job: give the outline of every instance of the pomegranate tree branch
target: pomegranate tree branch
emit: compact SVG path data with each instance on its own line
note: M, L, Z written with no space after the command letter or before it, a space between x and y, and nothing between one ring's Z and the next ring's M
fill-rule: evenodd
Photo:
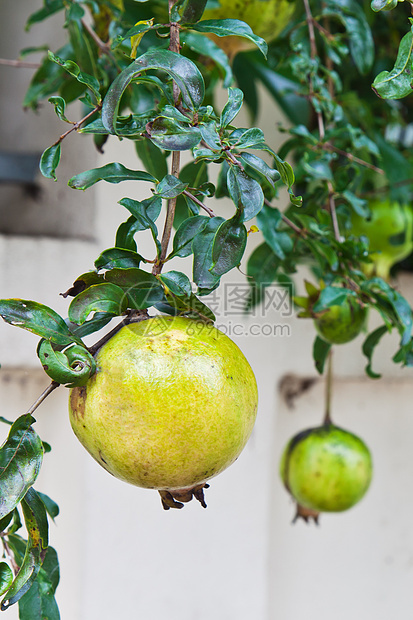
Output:
M286 216L282 213L281 214L281 218L284 223L288 226L298 235L302 236L306 236L307 232L307 231L299 227ZM267 206L272 207L271 203L268 199L264 198L264 202Z
M177 197L169 198L167 205L167 212L161 242L161 250L158 259L154 265L152 273L157 276L162 270L163 264L167 255L168 247L172 231L175 213ZM170 26L170 39L169 50L176 53L180 53L180 41L179 24L171 21ZM180 151L172 151L171 174L179 179L180 167ZM174 81L173 86L173 94L175 107L179 107L180 95L180 91L178 86ZM172 8L176 0L168 0L169 8L169 14L171 15Z
M208 207L192 194L186 190L184 190L183 194L185 195L193 201L201 208L211 217L215 217L215 212L214 214L213 210Z
M20 60L12 60L0 58L0 65L9 66L19 68L25 68L36 69L40 68L41 64L41 63L32 62Z
M324 149L335 152L358 164L368 168L380 174L385 174L384 170L364 160L363 160L344 150L336 147L330 142L326 142L319 145Z
M28 410L27 409L26 415L30 415L34 413L34 412L40 405L54 390L58 388L61 384L53 380L50 384L43 392L39 397L31 406Z
M331 348L328 355L327 366L326 389L326 403L325 414L323 422L324 426L332 423L331 414L332 388L333 380L332 361L333 351Z
M83 123L101 109L101 104L97 105L94 109L81 119L73 124L72 128L60 136L58 140L52 145L55 146L62 142L70 133L79 129Z

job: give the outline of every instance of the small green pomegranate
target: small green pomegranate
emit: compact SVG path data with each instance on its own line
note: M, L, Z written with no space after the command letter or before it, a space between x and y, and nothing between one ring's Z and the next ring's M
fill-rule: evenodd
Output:
M330 423L318 427L310 428L295 435L288 443L283 453L280 464L280 475L286 488L299 505L298 516L311 516L316 519L319 512L341 512L349 509L361 500L369 487L372 476L372 458L369 450L363 441L355 435Z
M363 268L368 276L377 276L389 281L391 267L408 256L413 250L413 210L411 205L403 205L398 202L386 199L370 201L369 205L371 212L371 218L367 219L353 213L352 222L351 234L358 236L366 236L369 240L369 247L373 263L366 263Z
M356 338L364 327L367 315L367 308L360 305L355 298L349 296L342 305L334 305L329 308L318 318L314 322L317 331L322 339L331 344L344 344Z

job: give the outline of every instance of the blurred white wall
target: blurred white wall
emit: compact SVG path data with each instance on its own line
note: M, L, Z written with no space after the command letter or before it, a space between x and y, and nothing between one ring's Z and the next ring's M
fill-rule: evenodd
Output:
M401 371L389 362L396 343L389 337L376 356L377 368L386 374L379 382L364 378L360 341L338 348L335 357L336 382L333 407L335 422L362 436L374 452L375 476L371 489L361 504L343 515L322 515L320 527L291 523L293 507L278 478L278 462L283 445L296 431L321 422L323 410L323 387L314 370L311 354L314 332L310 322L289 317L271 307L249 319L220 314L219 322L226 326L241 325L247 332L256 324L261 335L234 336L253 367L259 384L260 404L256 428L243 454L231 468L212 481L206 495L207 511L192 501L181 511L163 512L157 493L133 487L112 478L89 457L72 434L67 415L67 390L60 388L36 411L38 433L54 447L46 457L36 487L57 501L62 511L51 529L51 544L57 548L61 564L61 581L57 595L63 620L159 620L166 617L183 620L294 620L300 613L309 620L360 618L366 620L405 616L412 603L413 539L410 514L413 508L410 480L413 470L411 439L413 435L411 371ZM86 137L70 136L63 145L63 164L58 171L59 183L41 181L49 206L71 213L71 235L45 236L0 235L0 296L35 299L65 314L68 303L59 296L79 274L91 268L99 252L113 244L115 228L127 214L116 202L124 196L147 198L144 184L101 185L83 194L66 187L67 178L80 170L114 160L138 168L132 145L111 139L99 161ZM23 413L48 383L35 356L36 336L2 323L0 327L0 414L13 420ZM64 131L51 108L24 115L24 132L13 119L20 115L17 102L3 113L0 134L9 148L42 150ZM44 32L37 26L29 36L23 33L24 18L34 0L14 8L2 0L2 29L8 29L12 47L3 46L1 55L14 58L20 48L43 41ZM21 98L31 71L0 67L1 101L6 100L5 83ZM265 94L259 125L265 129L269 142L275 145L277 115ZM399 284L404 294L413 297L412 278L406 277ZM239 273L225 277L229 288L246 282ZM285 326L283 335L264 335L273 324ZM220 202L213 206L217 212L231 213L229 204ZM300 393L301 379L316 379L306 391ZM250 248L261 242L259 233L249 237ZM287 405L292 390L298 392L292 409ZM9 428L0 424L0 442L6 437ZM4 618L18 618L17 609L11 609Z

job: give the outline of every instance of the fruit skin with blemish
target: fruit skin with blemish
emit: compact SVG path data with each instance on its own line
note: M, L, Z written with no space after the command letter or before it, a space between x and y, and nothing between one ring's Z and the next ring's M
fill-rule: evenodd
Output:
M288 443L284 450L280 463L280 476L286 488L300 506L318 512L341 512L347 510L359 502L368 490L372 477L373 466L370 451L364 442L357 436L330 423L318 427L310 428L295 435Z
M96 354L97 371L89 380L86 386L72 389L70 396L70 421L76 436L98 463L117 478L141 487L177 492L181 499L187 495L186 491L217 475L234 462L244 447L252 431L257 411L257 386L253 372L245 357L233 341L210 324L182 317L161 316L124 326Z

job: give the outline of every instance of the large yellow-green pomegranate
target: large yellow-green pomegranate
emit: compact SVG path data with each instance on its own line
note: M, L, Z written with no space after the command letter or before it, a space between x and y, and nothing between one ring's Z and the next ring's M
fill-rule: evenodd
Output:
M97 370L84 387L72 388L70 396L70 418L72 427L79 440L100 465L119 479L141 487L169 491L176 497L184 499L186 491L203 484L235 461L244 447L252 431L257 411L257 389L255 377L245 357L235 343L212 325L182 317L161 316L124 326L99 351L96 356Z
M276 38L286 26L291 18L295 9L294 3L287 0L220 0L220 7L209 9L208 3L202 19L238 19L244 21L250 26L254 33L269 42ZM253 45L246 39L239 37L232 36L228 37L213 37L215 42L226 51L227 54L232 57L238 52L246 49L250 49Z

